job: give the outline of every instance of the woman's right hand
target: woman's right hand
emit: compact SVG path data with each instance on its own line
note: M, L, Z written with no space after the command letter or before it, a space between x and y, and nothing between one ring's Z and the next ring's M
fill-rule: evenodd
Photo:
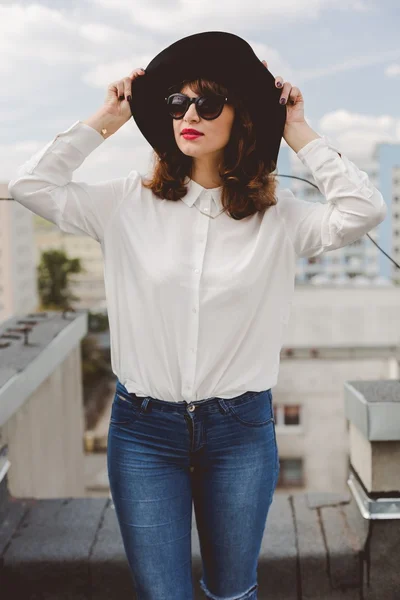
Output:
M145 72L140 67L131 72L129 76L109 84L103 108L108 113L118 119L122 125L128 121L131 118L132 114L129 101L126 98L132 94L132 83L137 77L145 75Z

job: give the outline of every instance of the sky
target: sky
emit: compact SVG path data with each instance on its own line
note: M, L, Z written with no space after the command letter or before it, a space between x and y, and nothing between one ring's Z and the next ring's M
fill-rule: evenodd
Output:
M58 134L68 128L77 120L85 120L103 105L108 84L127 75L137 67L146 67L153 58L166 47L181 38L202 31L226 31L240 36L249 43L260 60L266 59L271 73L300 88L305 100L305 117L310 126L321 135L327 135L350 159L359 164L372 155L376 142L400 143L400 13L397 0L262 0L145 0L41 0L34 2L0 0L0 181L7 182L14 177L17 168ZM127 175L133 168L145 174L151 166L152 149L131 118L124 126L92 152L75 172L73 180L92 182ZM300 160L292 152L294 161Z

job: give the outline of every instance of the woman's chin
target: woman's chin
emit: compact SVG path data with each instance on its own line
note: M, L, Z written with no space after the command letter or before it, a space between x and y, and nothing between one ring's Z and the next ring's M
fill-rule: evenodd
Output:
M194 152L187 148L180 148L181 152L187 156L192 157L197 157L200 155L196 152Z

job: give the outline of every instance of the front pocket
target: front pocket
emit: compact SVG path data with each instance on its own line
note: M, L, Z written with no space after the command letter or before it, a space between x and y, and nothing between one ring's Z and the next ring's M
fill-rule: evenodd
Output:
M140 407L138 407L132 402L116 392L114 398L112 405L110 420L110 424L120 425L127 424L131 423L137 419L140 413Z
M118 393L115 394L116 398L118 398L120 400L129 404L132 404L131 401L126 398L120 394Z
M272 396L269 389L255 394L245 401L236 405L233 404L229 406L229 412L233 418L242 424L251 427L259 427L264 426L271 422L274 422L274 416L272 404Z

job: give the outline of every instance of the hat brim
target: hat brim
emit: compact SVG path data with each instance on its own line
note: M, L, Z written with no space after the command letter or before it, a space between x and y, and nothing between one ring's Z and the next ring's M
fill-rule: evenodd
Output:
M173 121L167 110L165 99L171 86L185 80L192 80L200 77L212 80L221 84L243 100L244 104L248 110L256 131L256 151L268 163L272 161L276 164L286 121L286 106L279 103L281 91L275 84L275 78L257 57L249 44L237 35L225 32L211 31L191 35L177 41L157 54L145 69L145 74L132 81L132 97L130 104L132 115L140 131L155 150L160 154L177 148L173 127Z

